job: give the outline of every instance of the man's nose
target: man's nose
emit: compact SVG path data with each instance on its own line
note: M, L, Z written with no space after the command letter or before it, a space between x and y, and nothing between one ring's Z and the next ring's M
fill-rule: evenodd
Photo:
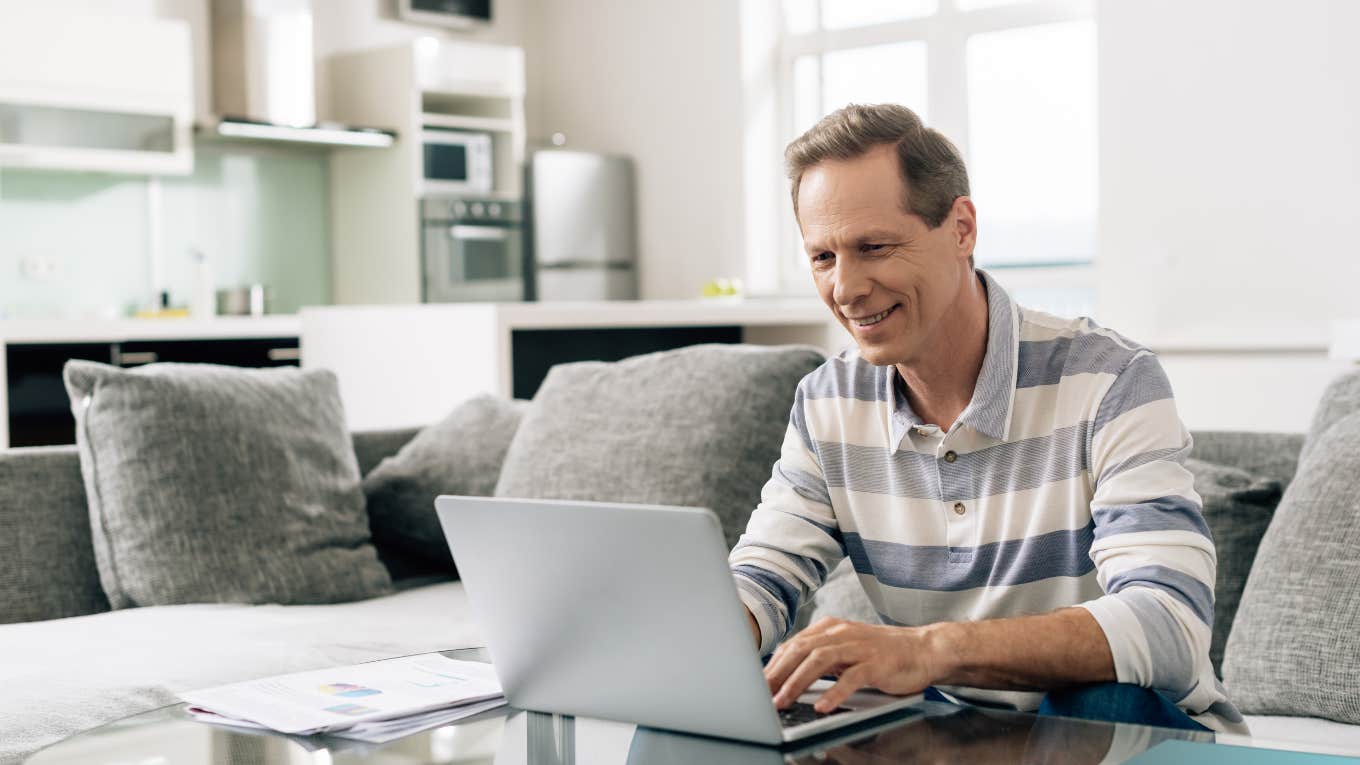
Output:
M851 305L868 296L872 288L872 282L865 270L857 265L853 259L838 257L835 274L835 283L833 291L833 298L838 305L845 306Z

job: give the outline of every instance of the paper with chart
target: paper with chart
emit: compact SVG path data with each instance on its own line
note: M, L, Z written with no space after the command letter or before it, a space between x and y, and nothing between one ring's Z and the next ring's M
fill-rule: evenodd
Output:
M491 664L449 659L439 654L427 654L342 667L297 673L226 685L180 694L180 698L195 707L285 733L302 734L348 729L358 724L416 714L457 706L504 699L501 687Z

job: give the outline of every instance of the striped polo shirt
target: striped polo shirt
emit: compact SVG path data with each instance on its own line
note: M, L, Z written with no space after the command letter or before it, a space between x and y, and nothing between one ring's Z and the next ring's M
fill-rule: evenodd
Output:
M829 360L800 381L780 456L744 534L729 557L740 598L758 621L765 653L791 633L796 611L846 556L884 624L912 626L1042 613L1069 606L1085 607L1105 631L1119 681L1157 689L1196 720L1215 730L1247 732L1209 663L1216 557L1191 474L1182 466L1192 442L1177 413L1168 381L1154 353L1087 319L1065 319L1019 307L988 274L978 271L987 289L988 343L971 401L948 432L921 420L910 407L895 367L871 365L851 349ZM1036 709L1043 693L945 688L962 699Z

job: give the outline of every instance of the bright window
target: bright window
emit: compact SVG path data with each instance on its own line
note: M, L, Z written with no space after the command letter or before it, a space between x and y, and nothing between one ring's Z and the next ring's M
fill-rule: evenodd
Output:
M821 27L825 29L844 29L929 16L937 12L939 3L935 0L824 0L820 4Z
M849 103L870 103L891 102L911 105L923 119L928 119L926 67L926 44L922 42L904 42L829 51L821 57L821 92L819 117Z
M987 233L978 243L977 259L988 265L1090 262L1095 249L1096 180L1096 84L1094 67L1072 64L1094 60L1094 23L1088 20L1021 28L973 35L966 45L970 182L979 213L979 229Z

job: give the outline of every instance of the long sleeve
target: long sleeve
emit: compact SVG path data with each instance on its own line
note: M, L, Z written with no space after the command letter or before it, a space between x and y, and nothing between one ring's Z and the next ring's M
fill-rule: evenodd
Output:
M1193 477L1183 465L1193 443L1177 414L1169 382L1156 357L1146 350L1135 356L1118 374L1100 403L1089 432L1089 466L1095 485L1091 506L1095 536L1090 552L1104 596L1082 604L1100 624L1109 642L1118 681L1156 689L1192 714L1209 713L1231 724L1242 721L1214 674L1209 655L1212 629L1216 560L1214 544L1202 515L1202 500L1193 487Z
M825 581L827 574L846 554L822 471L804 415L804 398L800 389L795 401L779 459L762 491L761 500L729 558L741 602L753 613L761 632L761 654L768 653L790 632L798 608Z

